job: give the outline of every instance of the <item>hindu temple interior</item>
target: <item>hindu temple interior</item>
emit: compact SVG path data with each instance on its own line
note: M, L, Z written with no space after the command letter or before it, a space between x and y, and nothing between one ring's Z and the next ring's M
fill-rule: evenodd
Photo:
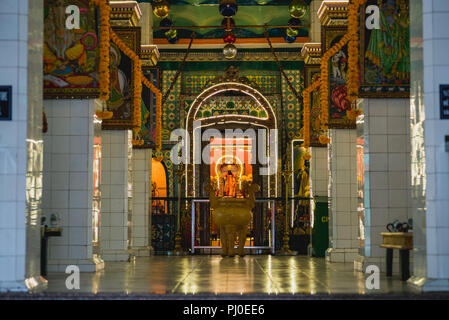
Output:
M249 0L1 0L0 13L0 295L31 294L116 293L158 295L247 295L386 294L420 295L432 292L449 292L449 96L449 64L447 60L449 16L449 2L434 0ZM72 271L80 275L76 289L66 283Z

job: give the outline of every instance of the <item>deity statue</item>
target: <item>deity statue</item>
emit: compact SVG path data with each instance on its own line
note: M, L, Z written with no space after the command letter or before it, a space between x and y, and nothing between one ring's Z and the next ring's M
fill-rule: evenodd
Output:
M381 69L382 75L389 79L394 78L404 80L409 77L410 67L410 38L409 29L410 23L407 0L397 0L398 8L395 5L379 1L380 28L372 30L368 47L366 51L366 58L371 62Z
M232 172L232 166L230 165L228 165L228 169L227 173L224 174L225 181L224 188L224 192L226 196L231 197L235 197L236 195L236 179L233 173Z

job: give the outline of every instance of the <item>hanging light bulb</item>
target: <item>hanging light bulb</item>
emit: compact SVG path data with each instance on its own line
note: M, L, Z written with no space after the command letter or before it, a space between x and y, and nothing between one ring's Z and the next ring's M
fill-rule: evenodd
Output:
M222 21L221 25L225 30L226 31L233 31L231 30L235 27L235 23L234 19L230 18L224 18ZM229 25L228 23L229 20Z
M294 37L298 36L299 32L299 30L295 28L289 28L287 29L286 30L286 35L289 37Z
M172 38L177 37L177 30L175 29L171 29L165 32L165 36L169 39Z
M289 19L288 24L288 25L293 27L298 26L300 26L302 22L300 19L292 17L292 18Z
M223 53L225 57L225 58L230 59L234 59L237 54L237 48L232 44L226 44L223 49Z
M159 24L160 27L172 27L173 25L173 24L172 20L168 18L165 18L161 20Z
M296 37L289 37L288 35L286 36L285 37L285 41L288 43L292 43L296 41Z
M171 44L175 44L179 41L179 37L177 36L174 37L169 39L168 38L168 42Z
M292 0L289 6L289 12L292 17L300 19L300 18L304 17L307 11L308 7L304 0Z
M227 43L231 44L235 43L236 39L236 35L235 37L234 33L230 32L226 32L223 38L224 42Z
M168 15L170 11L170 4L165 0L159 0L161 1L154 2L153 5L153 12L157 17L162 19L168 16Z
M222 0L220 1L219 10L220 14L221 14L226 17L230 17L235 15L237 13L238 7L238 6L235 0Z

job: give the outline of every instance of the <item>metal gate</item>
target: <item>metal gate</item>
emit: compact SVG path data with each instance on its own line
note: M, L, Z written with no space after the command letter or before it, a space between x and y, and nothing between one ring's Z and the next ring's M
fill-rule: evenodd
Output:
M244 247L245 249L266 250L270 250L273 255L275 252L275 200L261 200L256 199L256 205L254 209L257 212L253 212L253 218L250 224L250 245ZM197 205L205 204L209 207L209 199L198 199L192 201L192 210L191 215L192 219L191 228L191 252L195 254L195 249L217 249L221 247L221 242L217 239L213 245L209 239L209 244L201 243L201 240L197 242L197 235L201 232L205 232L210 235L211 224L211 209L207 210L209 217L206 219L200 215L202 211L204 216L204 210L197 210ZM257 226L258 233L262 232L262 234L255 234L254 220L259 224L263 224ZM263 215L257 219L255 219L255 215ZM201 224L205 221L210 221L205 225ZM197 230L201 227L203 230ZM207 230L204 230L206 226Z

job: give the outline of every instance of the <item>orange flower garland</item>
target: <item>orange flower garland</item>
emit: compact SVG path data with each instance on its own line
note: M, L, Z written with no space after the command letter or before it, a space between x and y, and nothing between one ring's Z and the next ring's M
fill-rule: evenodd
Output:
M358 44L359 39L358 36L358 10L360 6L364 4L368 0L354 0L349 4L348 13L348 33L351 37L348 46L348 51L349 55L348 62L348 84L347 82L348 95L347 97L353 108L356 104L357 98L358 98L359 80L359 72L358 57L359 53ZM363 112L356 107L355 108L346 112L347 117L352 120L354 120Z
M109 111L96 111L95 113L96 115L99 119L104 120L111 119L113 116L113 112Z
M347 97L351 104L351 106L354 106L358 97L359 79L358 50L358 8L368 0L352 0L349 5L348 10L348 31L343 38L323 55L321 62L321 84L320 88L321 94L321 118L322 128L324 131L328 129L329 105L329 87L328 83L329 79L329 72L328 68L329 59L339 51L342 47L348 43L348 78L347 85L348 95ZM361 114L361 110L356 108L347 111L347 117L350 119L354 119ZM329 139L323 135L322 141Z
M110 89L110 76L109 72L110 54L110 36L109 32L110 28L110 13L111 9L108 4L107 0L93 0L93 3L100 8L100 50L99 71L98 69L100 79L99 84L100 93L99 95L99 99L105 101L109 101Z
M156 94L156 136L155 140L156 146L156 150L161 150L162 144L162 132L161 112L162 94L159 89L152 84L142 73L141 75L141 79L144 85L149 89L155 94Z
M134 94L133 98L134 112L134 127L133 131L138 132L141 126L141 105L142 81L156 96L156 146L157 150L161 150L162 144L162 95L159 89L147 80L143 75L141 71L141 60L135 52L128 48L126 44L118 37L112 29L110 23L110 13L111 9L107 0L92 0L93 3L100 8L100 36L99 85L100 91L99 100L108 101L110 97L110 43L111 39L129 58L133 60L134 84ZM98 111L97 116L102 119L112 119L113 113L109 111ZM133 140L133 145L138 146L143 145L144 140Z
M126 45L117 35L110 27L110 35L112 40L125 54L127 56L133 61L134 81L133 99L134 111L134 128L141 128L141 94L142 90L141 73L141 62L139 56Z
M303 95L303 101L304 107L303 112L304 112L303 116L304 120L304 135L303 133L304 141L304 146L305 148L309 148L310 144L310 93L315 90L320 86L320 78L318 77L314 82L314 83L305 89L304 88Z

